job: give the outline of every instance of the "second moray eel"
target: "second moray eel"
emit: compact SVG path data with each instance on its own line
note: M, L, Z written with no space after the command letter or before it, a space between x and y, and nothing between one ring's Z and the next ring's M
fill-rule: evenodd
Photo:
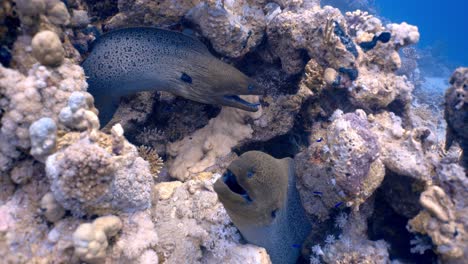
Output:
M117 30L108 33L99 38L93 45L93 49L82 65L87 76L89 85L88 92L95 97L95 104L98 109L101 125L105 125L112 117L118 106L119 100L123 96L146 90L166 91L199 102L234 107L253 112L258 110L258 104L250 103L240 98L239 95L259 95L263 93L263 89L254 81L232 66L221 61L213 56L204 45L196 38L177 32L154 28L137 27Z
M302 206L299 194L296 188L296 179L294 173L294 161L290 158L276 159L265 153L257 151L250 151L243 154L231 163L221 178L216 181L214 188L220 200L234 224L239 230L247 242L263 247L267 250L273 264L295 264L301 253L301 247L311 230L311 225Z

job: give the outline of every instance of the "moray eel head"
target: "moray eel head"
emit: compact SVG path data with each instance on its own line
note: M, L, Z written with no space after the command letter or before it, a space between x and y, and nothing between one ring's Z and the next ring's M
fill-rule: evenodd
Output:
M253 223L260 226L270 224L274 221L277 211L284 208L285 204L288 186L288 177L291 172L292 161L290 158L280 159L276 159L265 153L257 151L250 151L243 154L236 160L231 163L227 170L219 180L215 183L214 188L227 211L236 212L230 214L235 223L244 223L248 225Z
M210 56L205 58L198 67L191 67L181 74L178 83L171 86L175 88L172 92L188 99L204 103L233 107L248 111L254 112L258 110L260 104L255 102L249 102L239 97L242 95L263 95L265 88L238 70L234 67Z

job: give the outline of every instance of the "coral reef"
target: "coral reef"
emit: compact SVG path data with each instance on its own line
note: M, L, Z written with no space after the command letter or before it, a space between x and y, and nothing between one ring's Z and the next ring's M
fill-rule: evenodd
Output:
M161 261L168 263L175 263L182 259L190 263L271 263L264 249L251 245L242 246L239 242L240 237L223 207L218 201L217 196L213 189L214 176L209 174L201 178L185 182L159 183L155 188L154 205L152 212L158 237L158 245L155 249Z
M217 117L211 119L207 125L181 140L168 146L168 153L176 159L168 160L169 171L172 176L180 180L188 180L191 174L199 173L214 165L217 159L227 155L231 152L231 148L235 146L241 141L251 137L253 131L248 119L259 117L259 113L250 113L245 111L232 108L223 108Z
M436 252L441 255L444 260L448 263L457 263L457 258L460 261L465 258L467 251L467 234L464 232L467 226L467 222L464 216L467 212L467 208L456 208L450 198L443 189L437 186L430 186L421 194L420 203L425 209L412 219L408 223L411 231L423 234L428 234L431 238L432 242L436 247Z
M468 131L468 102L467 104L468 96L468 68L458 68L452 75L450 79L451 87L446 91L445 98L445 117L447 121L447 134L446 143L448 148L454 140L458 141L461 145L464 151L464 156L463 161L465 166L468 166L468 133L465 131Z
M442 115L440 87L448 85L440 78L422 78L419 69L427 64L427 55L411 46L420 39L418 28L405 22L395 23L372 14L371 1L297 0L184 1L4 0L0 4L0 256L4 263L233 263L271 264L291 253L302 263L464 263L468 256L467 165L467 68L458 68L452 75L445 96L446 132ZM94 41L107 31L130 26L148 26L170 29L191 40L199 39L206 47L196 44L195 49L242 75L248 76L248 82L265 88L264 95L244 97L244 105L251 109L259 102L262 108L255 113L233 108L202 104L159 91L123 96L114 119L105 127L101 127L95 105L98 99L88 92L89 70L78 66L89 56ZM245 204L260 201L258 208L267 208L266 218L282 216L279 211L271 211L271 204L281 199L270 176L295 174L297 182L290 182L288 188L299 192L293 211L303 208L312 227L304 242L283 241L289 247L286 251L257 246L239 222L251 211L228 206L223 192L215 191L214 183L227 181ZM294 160L295 173L277 165L271 172L255 171L264 180L271 179L260 187L268 199L259 199L250 189L231 181L240 170L248 178L256 158L249 158L237 172L231 165L251 150L263 151L281 162ZM212 67L205 76L221 72L224 87L210 83L215 89L225 90L250 87L219 67ZM175 76L188 85L196 78L183 71ZM197 97L202 102L213 102L217 97L205 92ZM129 82L108 88L139 89ZM289 219L288 230L306 226ZM190 66L202 71L207 64L195 63ZM143 79L140 66L132 79ZM100 67L103 57L95 60L93 65ZM184 56L177 67L186 66Z
M145 209L151 206L150 199L152 191L153 178L149 163L141 158L136 147L128 143L123 136L123 130L119 124L112 126L111 135L105 134L97 130L99 123L97 117L92 111L81 108L75 111L85 113L79 116L84 120L78 120L75 124L88 123L88 130L80 134L76 132L71 132L61 137L58 151L48 157L46 163L46 172L51 184L51 189L56 199L65 208L76 214L96 214L100 215L112 212L116 210L126 212ZM86 100L85 96L71 96L68 107L63 109L65 111L69 108L73 108L76 97Z
M367 238L365 221L362 215L355 213L351 213L350 218L341 223L342 234L337 238L333 235L328 235L325 239L323 248L318 243L311 248L312 253L310 263L320 263L320 258L326 263L383 263L388 263L389 261L388 244L382 240L372 241Z
M42 65L49 66L58 66L63 62L64 58L64 50L57 34L51 31L41 31L34 36L32 40L32 51L33 55Z
M199 27L202 34L208 39L216 51L224 55L235 58L243 56L247 53L255 48L262 40L265 26L266 26L264 13L260 6L254 0L252 5L248 1L243 0L239 1L226 1L221 4L217 1L202 2L190 10L184 17Z
M339 109L333 115L333 120L331 124L318 124L314 125L310 141L312 142L308 149L295 156L296 170L299 180L298 187L304 204L306 211L322 220L328 219L329 211L344 204L357 210L361 204L369 198L382 181L385 175L383 163L380 158L380 153L377 135L372 131L366 115L362 110L358 110L354 113L343 114Z
M108 244L108 240L119 232L122 227L122 222L118 217L110 215L97 218L91 223L85 223L80 225L73 234L73 241L76 255L79 259L88 263L100 263L106 258L106 251Z
M0 157L0 171L7 172L12 166L14 161L22 155L26 154L30 151L31 145L29 131L31 124L43 117L47 117L57 121L59 112L67 103L68 97L75 91L85 91L87 87L83 70L78 66L66 60L60 67L54 68L48 68L37 64L32 67L27 76L25 76L14 70L6 68L0 66L0 91L1 97L0 104L3 112L1 120L0 140L1 144Z

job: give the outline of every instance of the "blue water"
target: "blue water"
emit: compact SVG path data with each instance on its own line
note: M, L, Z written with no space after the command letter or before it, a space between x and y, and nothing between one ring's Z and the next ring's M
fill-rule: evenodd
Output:
M468 66L468 0L360 0L321 0L322 5L331 5L340 9L344 12L359 9L369 11L389 20L395 23L400 23L405 21L410 24L418 26L421 36L420 42L417 48L426 49L430 48L432 55L446 62L448 67L453 68L459 66Z
M404 21L414 25L418 26L421 36L420 42L418 46L422 48L432 47L436 55L446 57L449 63L460 66L468 66L468 0L446 0L442 1L438 0L376 0L375 2L379 14L397 23Z

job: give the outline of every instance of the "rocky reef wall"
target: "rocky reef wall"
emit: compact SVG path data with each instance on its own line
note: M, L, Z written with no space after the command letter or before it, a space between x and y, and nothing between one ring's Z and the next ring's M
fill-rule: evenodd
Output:
M467 180L467 102L468 69L460 68L453 73L445 98L446 140L438 135L433 119L423 107L413 104L414 81L402 74L402 53L420 40L418 28L405 22L384 24L381 19L361 10L344 13L332 6L321 6L318 0L232 0L181 1L5 0L0 7L0 259L10 263L272 263L265 249L245 242L218 199L212 185L223 174L230 163L247 150L260 150L279 158L294 158L298 190L313 231L301 246L300 263L388 263L395 260L404 263L462 263L468 257ZM201 40L216 57L234 66L266 88L264 95L244 97L248 100L259 100L261 110L254 112L197 103L163 92L145 92L124 97L113 119L107 126L101 127L81 63L92 50L92 42L105 32L129 26L153 26L183 32ZM385 221L385 217L393 217L394 221Z

